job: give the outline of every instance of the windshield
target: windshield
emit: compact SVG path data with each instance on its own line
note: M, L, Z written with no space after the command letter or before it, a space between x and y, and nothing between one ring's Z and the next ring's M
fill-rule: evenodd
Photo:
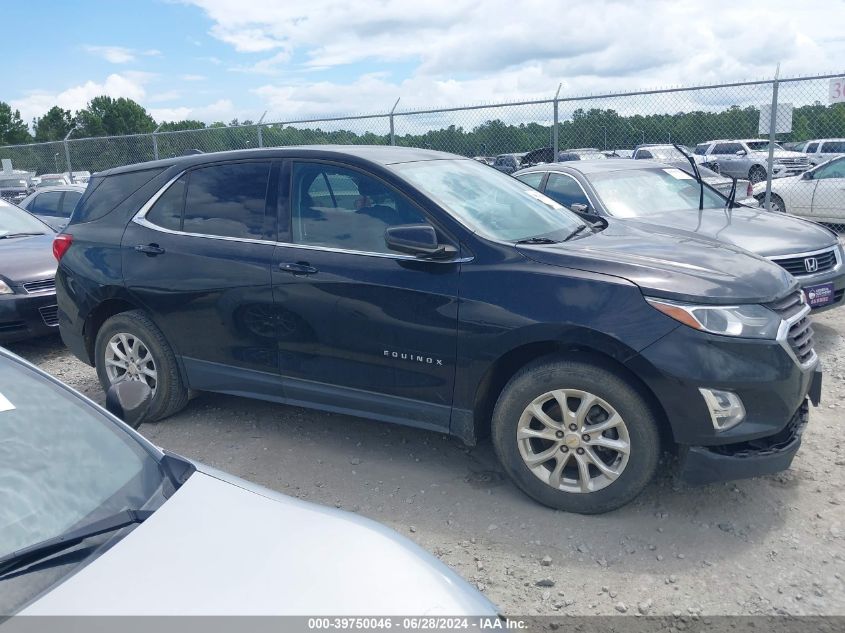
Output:
M665 162L687 161L687 159L685 155L674 147L646 147L641 151L650 153L654 160Z
M516 179L471 160L434 160L401 164L394 167L403 177L438 203L460 222L471 230L489 239L515 241L541 236L561 240L584 223L574 214L561 205Z
M0 557L125 509L141 507L156 491L163 481L157 460L139 443L113 422L66 389L45 379L29 368L0 356L0 507Z
M46 233L50 231L49 227L32 215L16 206L0 200L0 236L9 234L24 233Z
M49 186L57 186L66 184L65 180L60 178L50 179L43 179L43 177L38 186L39 188Z
M590 181L610 214L617 217L640 217L662 212L678 210L698 210L699 206L700 186L693 176L679 169L673 168L662 169L637 169L623 170L591 175ZM725 199L714 191L705 186L704 191L704 208L720 208L725 206Z
M746 142L747 147L752 151L768 151L769 147L769 141L762 140L764 141L750 141ZM774 148L778 150L784 150L779 144L775 143Z
M0 188L27 188L27 182L25 179L15 178L13 179L0 179Z

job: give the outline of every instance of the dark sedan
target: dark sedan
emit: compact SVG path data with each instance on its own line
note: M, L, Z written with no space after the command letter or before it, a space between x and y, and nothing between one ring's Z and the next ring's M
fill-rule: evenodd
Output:
M693 177L685 171L665 164L647 160L608 159L604 161L589 161L538 166L515 172L514 176L585 217L611 217L624 220L647 230L705 236L744 248L779 264L798 279L811 306L819 312L842 304L845 293L845 254L836 234L821 225L802 219L744 207L728 208L726 197L705 184L703 194L703 209L699 210L701 189Z
M25 211L4 201L0 201L0 343L8 342L57 332L57 312L55 292L55 281L56 263L52 253L52 244L55 233L53 229Z

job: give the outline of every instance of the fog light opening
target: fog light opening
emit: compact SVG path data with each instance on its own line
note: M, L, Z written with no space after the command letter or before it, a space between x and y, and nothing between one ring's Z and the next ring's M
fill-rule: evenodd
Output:
M727 430L737 425L743 421L746 415L744 406L740 398L733 392L721 390L700 388L700 391L709 410L712 423L715 429L720 432Z

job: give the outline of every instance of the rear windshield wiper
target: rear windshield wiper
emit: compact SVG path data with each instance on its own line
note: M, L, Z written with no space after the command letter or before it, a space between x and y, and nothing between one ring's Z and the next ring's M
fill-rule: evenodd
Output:
M18 233L9 233L0 235L0 239L16 238L21 237L42 235L46 234L42 232L20 232Z
M549 238L537 236L523 239L516 241L516 244L552 244L557 243L560 241Z
M45 540L4 556L0 558L0 576L31 563L78 544L89 538L117 530L133 524L140 524L152 515L154 511L128 509L52 538Z

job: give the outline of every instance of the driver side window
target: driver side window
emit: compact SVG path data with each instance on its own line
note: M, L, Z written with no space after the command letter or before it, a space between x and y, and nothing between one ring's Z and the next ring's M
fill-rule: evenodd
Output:
M384 236L385 229L390 226L413 224L427 224L425 217L404 197L375 178L359 172L331 165L312 163L296 163L293 168L293 183L291 201L292 241L298 244L318 246L371 253L394 253L386 247Z

